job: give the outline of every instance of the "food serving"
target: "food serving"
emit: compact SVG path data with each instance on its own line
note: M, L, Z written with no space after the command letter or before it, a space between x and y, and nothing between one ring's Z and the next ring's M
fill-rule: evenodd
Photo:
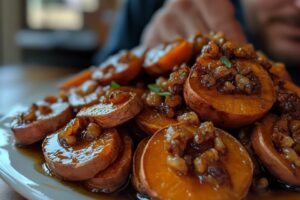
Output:
M240 44L227 40L223 33L203 35L199 33L187 39L180 38L140 52L126 50L110 57L101 65L92 67L72 77L60 85L56 95L50 95L28 107L28 109L14 116L11 126L17 146L21 148L41 142L46 169L57 179L78 184L95 193L118 193L131 184L139 197L154 199L245 199L251 190L262 193L276 187L297 190L300 186L300 88L291 81L283 64L273 62L261 53L256 51L251 44Z

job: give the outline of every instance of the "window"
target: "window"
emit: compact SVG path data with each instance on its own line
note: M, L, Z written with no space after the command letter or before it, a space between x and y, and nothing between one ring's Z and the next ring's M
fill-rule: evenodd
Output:
M101 1L99 0L26 0L26 21L29 29L53 29L74 30L78 30L83 28L84 24L84 12L93 12L97 10Z

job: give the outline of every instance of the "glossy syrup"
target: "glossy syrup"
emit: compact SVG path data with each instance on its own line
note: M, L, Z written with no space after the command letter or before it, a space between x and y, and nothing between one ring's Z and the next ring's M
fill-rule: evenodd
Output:
M132 187L131 188L130 180L128 180L127 184L117 192L112 194L94 193L85 189L81 183L71 182L67 182L56 179L71 188L75 191L89 197L93 199L108 200L131 200L135 199L144 200L148 200L148 198L142 195L136 193ZM53 177L50 171L45 164L41 148L41 144L40 143L27 148L18 148L18 151L24 155L35 161L34 168L37 172L47 176ZM263 193L250 192L246 198L246 200L283 200L281 199L288 200L300 200L300 193L281 190L270 190ZM54 186L49 185L50 188ZM59 189L58 187L53 189Z
M69 187L73 190L92 199L109 200L131 200L135 199L135 195L134 191L130 186L129 181L122 189L122 190L112 194L97 193L89 191L79 182L69 182L60 180L53 176L45 163L41 148L41 143L24 148L18 148L18 151L24 155L35 161L34 164L34 168L37 172L42 174L53 178L60 182ZM53 188L53 189L58 189L60 188L55 188L51 185L46 185Z

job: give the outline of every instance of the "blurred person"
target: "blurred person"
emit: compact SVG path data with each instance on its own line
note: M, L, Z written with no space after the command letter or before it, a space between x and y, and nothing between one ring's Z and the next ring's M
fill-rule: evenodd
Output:
M244 42L248 41L254 44L257 49L261 49L270 57L276 61L284 62L288 67L289 72L296 83L300 84L300 0L199 0L128 0L122 9L105 48L97 57L97 62L101 62L108 56L117 52L122 49L130 49L137 45L141 44L147 47L152 47L164 41L167 41L178 36L187 37L200 31L203 33L223 31L228 38L238 42Z

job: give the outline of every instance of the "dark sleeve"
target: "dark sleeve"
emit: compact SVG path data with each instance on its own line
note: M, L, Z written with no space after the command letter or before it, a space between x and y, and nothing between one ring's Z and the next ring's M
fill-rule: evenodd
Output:
M163 4L165 0L127 0L124 4L117 17L116 22L113 27L106 44L102 50L95 55L94 63L98 64L102 62L110 55L114 54L123 49L130 49L138 45L139 45L141 35L144 28L150 20L155 11L159 9Z

